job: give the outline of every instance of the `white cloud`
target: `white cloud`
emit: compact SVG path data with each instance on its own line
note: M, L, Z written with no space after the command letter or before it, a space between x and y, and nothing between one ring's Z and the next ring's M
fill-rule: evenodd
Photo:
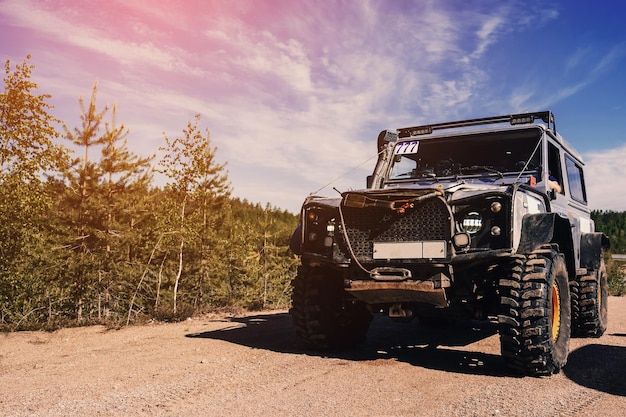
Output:
M626 188L626 164L623 163L626 159L626 144L618 148L586 153L585 158L586 164L585 168L586 182L588 192L588 196L592 209L605 210L626 211L626 199L623 192Z
M572 97L601 80L602 76L616 66L626 53L626 43L621 43L611 47L608 51L601 55L589 45L584 45L576 49L573 54L564 59L564 73L544 74L542 79L548 79L552 77L556 77L550 89L538 89L535 80L529 81L514 91L509 101L515 108L533 109L551 107L555 104Z
M555 93L548 95L544 97L543 102L538 108L544 108L555 103L557 103L574 95L589 85L589 81L583 81L573 85L561 86Z
M501 16L496 15L494 16L489 16L482 22L477 34L478 40L478 44L471 56L475 58L482 56L490 45L496 42L498 30L505 22Z
M276 19L244 20L258 7L256 2L216 2L192 15L174 3L141 1L118 4L131 9L135 15L149 15L150 19L127 21L127 36L121 36L104 23L97 26L70 21L68 16L44 2L6 0L4 12L18 25L42 32L67 46L67 57L55 51L44 52L46 68L62 68L73 60L71 81L48 70L43 88L53 85L61 96L70 96L72 112L78 116L77 95L88 95L94 79L100 79L99 98L111 98L119 103L118 116L130 129L129 145L142 154L155 152L163 133L175 137L196 112L202 114L202 123L210 128L212 143L218 146L217 160L227 160L236 194L254 201L269 201L295 211L305 195L376 155L376 137L380 129L444 120L474 111L476 100L484 104L485 96L478 95L489 88L489 73L480 62L507 31L522 30L515 24L532 25L543 19L556 19L555 13L539 18L528 12L525 21L514 8L452 10L435 1L420 3L410 14L376 1L337 3L316 8L289 2L289 13L276 9ZM362 187L374 161L370 161L335 184L342 189ZM77 57L115 63L95 75ZM539 98L521 90L510 99L517 108ZM575 93L585 85L574 85L545 100L558 100ZM78 7L75 13L87 13L87 7ZM154 27L149 26L153 19L160 23Z
M576 51L565 60L565 70L568 72L578 67L582 64L586 62L591 52L591 48L587 45L579 47Z
M591 73L592 76L598 76L610 68L615 65L615 63L623 57L626 51L626 43L621 43L614 46L605 54L602 57L598 63L593 69Z
M298 92L310 92L312 88L310 73L310 63L300 43L292 39L282 42L269 33L263 32L262 39L255 41L250 39L246 40L246 44L241 44L237 46L244 46L234 64L249 72L254 73L255 77L262 76L271 76L277 78Z
M5 8L4 12L13 18L13 24L34 28L56 39L60 42L88 49L107 56L124 65L140 67L151 66L167 71L174 71L191 74L199 74L198 69L185 66L175 54L157 46L151 42L132 42L113 38L110 33L104 31L85 24L68 20L59 13L52 10L48 10L36 3L28 0L18 1L7 0L4 4Z
M515 25L524 29L529 28L535 30L546 24L559 18L560 14L559 10L552 8L542 0L532 3L527 1L516 2L515 7L510 8Z

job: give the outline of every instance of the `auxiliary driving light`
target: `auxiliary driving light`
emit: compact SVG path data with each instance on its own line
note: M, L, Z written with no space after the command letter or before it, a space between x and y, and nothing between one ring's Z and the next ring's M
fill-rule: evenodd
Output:
M491 203L490 208L493 213L497 213L501 211L502 207L502 205L500 202L496 201Z
M464 230L471 235L478 233L482 229L483 221L481 215L477 212L470 212L464 217L462 221L462 225Z

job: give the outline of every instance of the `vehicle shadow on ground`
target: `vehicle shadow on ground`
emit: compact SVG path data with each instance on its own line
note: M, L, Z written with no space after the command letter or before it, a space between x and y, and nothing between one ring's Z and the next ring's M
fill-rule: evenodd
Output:
M351 350L336 352L316 352L303 347L297 340L290 316L286 313L259 315L221 320L228 324L224 329L186 335L187 337L221 340L253 348L280 352L342 359L354 361L395 360L426 368L464 374L477 374L491 376L519 376L508 371L500 355L478 352L462 348L480 340L497 335L496 324L485 322L475 322L443 328L424 328L415 321L411 323L398 323L382 316L375 316L370 328L366 342ZM563 369L564 375L577 384L595 390L626 397L626 347L598 344L588 344L570 352L567 365ZM626 334L615 333L610 335L626 337Z
M571 352L566 365L563 369L564 374L572 381L582 386L599 391L615 395L626 397L626 357L626 347L598 344L590 344L581 347Z
M464 350L462 347L497 334L495 324L487 322L474 322L440 328L421 327L416 321L409 323L399 323L383 316L375 316L368 333L365 343L347 351L331 352L320 352L309 350L297 341L290 316L286 313L227 319L232 325L224 329L186 335L192 338L204 338L221 340L258 349L265 349L282 353L292 353L357 361L369 361L391 359L430 369L434 369L457 373L496 376L517 376L508 372L500 355Z

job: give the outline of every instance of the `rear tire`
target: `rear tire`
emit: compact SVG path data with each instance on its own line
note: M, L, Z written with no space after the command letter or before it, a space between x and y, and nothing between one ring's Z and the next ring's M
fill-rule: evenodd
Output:
M340 274L329 268L300 266L296 277L292 283L293 289L291 313L297 336L308 347L317 350L334 350L350 348L364 341L372 318L366 304L362 302L348 299L343 286L343 280Z
M502 355L508 367L518 372L533 376L548 375L559 372L566 362L569 350L571 319L569 286L566 265L562 255L549 250L540 250L533 253L516 257L513 261L510 277L500 279L500 313L498 317Z
M607 310L608 300L608 284L605 264L603 259L602 259L598 270L584 276L578 278L572 285L572 336L577 337L589 337L598 338L602 336L606 330L608 322L608 314Z

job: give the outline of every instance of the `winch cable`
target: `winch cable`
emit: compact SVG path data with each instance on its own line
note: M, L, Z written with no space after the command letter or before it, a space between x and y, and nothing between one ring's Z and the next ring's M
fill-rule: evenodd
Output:
M340 203L338 208L342 233L345 242L351 257L355 263L361 270L369 275L373 275L375 271L366 269L357 258L356 254L355 254L348 236L343 211L343 203ZM411 202L422 201L432 198L438 197L442 195L442 191L437 190L430 193L408 200L402 200L402 202L411 201ZM393 208L393 202L391 202L391 210L395 210Z
M371 276L374 272L369 270L363 266L357 258L354 252L347 233L347 229L345 225L343 210L343 204L339 204L339 210L340 222L343 236L345 241L351 257L354 261L357 266L364 272Z
M515 180L514 184L517 184L523 174L526 170L537 151L542 142L541 137L540 139L535 147L535 148L526 162L523 168L516 179Z
M322 190L329 186L340 179L346 176L357 169L361 167L372 160L372 159L377 158L384 152L385 152L385 148L379 152L366 160L360 164L350 169L344 173L323 186L317 190L310 193L310 195L314 195L318 193Z

